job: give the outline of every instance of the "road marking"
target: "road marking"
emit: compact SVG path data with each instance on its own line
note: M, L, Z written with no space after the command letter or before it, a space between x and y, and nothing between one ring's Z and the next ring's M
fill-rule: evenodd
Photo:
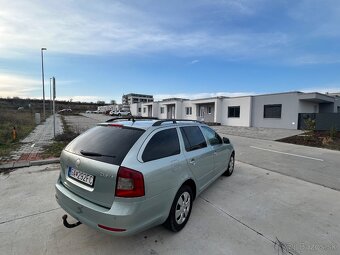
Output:
M252 148L266 151L282 154L298 157L303 158L319 161L324 161L323 159L315 158L301 155L289 153L283 152L278 151L269 149L263 148L253 146L249 146Z
M36 145L34 144L32 144L31 147L32 148Z

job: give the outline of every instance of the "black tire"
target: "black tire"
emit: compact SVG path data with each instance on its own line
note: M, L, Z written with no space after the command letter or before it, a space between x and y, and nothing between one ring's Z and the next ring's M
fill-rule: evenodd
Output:
M120 118L121 114L121 113L119 113L118 115Z
M234 171L235 159L235 155L236 154L232 153L229 160L227 169L223 174L223 176L231 176Z
M189 219L192 210L193 194L192 190L189 186L185 185L179 189L179 190L176 195L172 204L171 209L169 215L167 219L164 223L163 225L168 229L174 232L177 232L183 229ZM180 198L185 202L187 194L188 196L189 194L189 206L188 210L185 210L185 206L181 208L178 205ZM177 211L181 212L179 216L176 219L176 211Z

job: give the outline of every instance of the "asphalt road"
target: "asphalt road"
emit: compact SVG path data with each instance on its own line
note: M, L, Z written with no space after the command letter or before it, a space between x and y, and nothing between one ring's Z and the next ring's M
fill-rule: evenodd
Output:
M271 171L277 172L289 176L334 189L340 190L340 151L336 151L318 148L296 145L279 142L229 135L224 135L229 137L235 148L237 160L255 166Z
M159 226L130 237L118 238L98 232L82 224L74 229L66 229L62 224L61 218L64 212L55 201L54 184L59 173L59 165L54 165L24 168L0 176L0 254L144 254L241 254L259 254L263 255L286 254L340 254L340 209L339 192L334 190L239 162L237 162L234 174L230 177L221 177L195 200L191 217L186 227L180 232L175 234ZM278 250L280 245L285 247L286 253Z

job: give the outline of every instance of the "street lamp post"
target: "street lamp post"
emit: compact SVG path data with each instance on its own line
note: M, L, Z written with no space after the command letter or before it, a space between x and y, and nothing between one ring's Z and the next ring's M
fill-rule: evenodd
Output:
M53 115L52 100L52 84L51 86L52 81L51 83L52 78L50 78L50 105L51 115Z
M45 105L45 96L44 81L44 71L43 56L43 51L48 49L44 48L41 48L41 53L42 69L42 77L43 93L43 119L46 120Z

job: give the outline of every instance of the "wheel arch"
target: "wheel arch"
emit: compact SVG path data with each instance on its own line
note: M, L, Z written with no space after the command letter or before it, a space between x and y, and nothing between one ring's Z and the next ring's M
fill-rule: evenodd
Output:
M187 179L181 186L181 187L184 186L189 186L191 189L193 193L193 200L195 200L197 192L196 186L196 182L195 184L194 180L190 179Z

